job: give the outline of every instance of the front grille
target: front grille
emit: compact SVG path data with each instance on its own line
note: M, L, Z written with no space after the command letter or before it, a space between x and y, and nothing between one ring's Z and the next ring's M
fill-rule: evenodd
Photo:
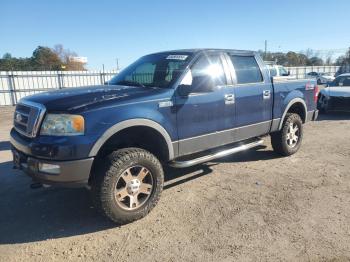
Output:
M331 97L330 102L329 100L329 105L330 109L336 110L340 110L349 111L350 109L350 98L348 97Z
M40 104L28 101L21 101L16 107L14 115L14 128L20 133L28 137L35 137L37 133L44 115L46 110L44 106Z

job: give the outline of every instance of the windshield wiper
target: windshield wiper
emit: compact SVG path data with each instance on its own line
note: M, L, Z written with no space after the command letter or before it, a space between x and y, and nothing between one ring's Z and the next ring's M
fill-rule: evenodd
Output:
M117 85L121 85L134 86L143 87L147 87L141 83L135 81L123 80L115 83Z

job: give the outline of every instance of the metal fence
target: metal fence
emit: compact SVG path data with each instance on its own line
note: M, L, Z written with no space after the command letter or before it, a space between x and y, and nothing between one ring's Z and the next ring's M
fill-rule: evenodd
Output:
M102 84L106 81L110 80L110 78L118 72L114 71L14 71L8 72L0 71L0 105L14 105L23 97L40 92L57 89L72 87L91 85L97 85ZM292 76L299 78L304 78L307 73L312 71L321 72L327 72L333 74L339 69L339 66L313 66L308 67L291 67L287 68L290 72Z
M23 97L40 92L71 87L102 84L116 74L116 71L42 71L14 71L8 72L0 71L0 105L14 105Z
M340 66L306 66L302 67L287 67L287 70L289 70L292 77L293 76L294 76L299 79L301 78L305 78L306 74L310 72L324 72L333 75L339 70Z

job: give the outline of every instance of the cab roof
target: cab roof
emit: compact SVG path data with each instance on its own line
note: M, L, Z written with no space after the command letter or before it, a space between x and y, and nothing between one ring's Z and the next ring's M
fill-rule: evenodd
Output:
M240 54L250 55L254 55L258 52L248 50L244 50L228 49L209 48L208 48L198 48L194 49L181 49L165 51L157 52L153 54L168 53L189 53L194 54L202 52L228 52Z

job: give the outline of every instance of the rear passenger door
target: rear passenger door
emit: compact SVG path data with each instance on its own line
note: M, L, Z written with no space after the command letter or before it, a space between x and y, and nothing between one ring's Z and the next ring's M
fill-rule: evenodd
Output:
M236 103L235 114L235 126L236 130L235 135L235 140L238 141L268 133L270 129L272 117L272 106L273 92L271 82L267 74L264 76L260 68L259 63L263 62L258 61L256 56L252 54L243 54L227 53L227 57L228 63L231 68Z

